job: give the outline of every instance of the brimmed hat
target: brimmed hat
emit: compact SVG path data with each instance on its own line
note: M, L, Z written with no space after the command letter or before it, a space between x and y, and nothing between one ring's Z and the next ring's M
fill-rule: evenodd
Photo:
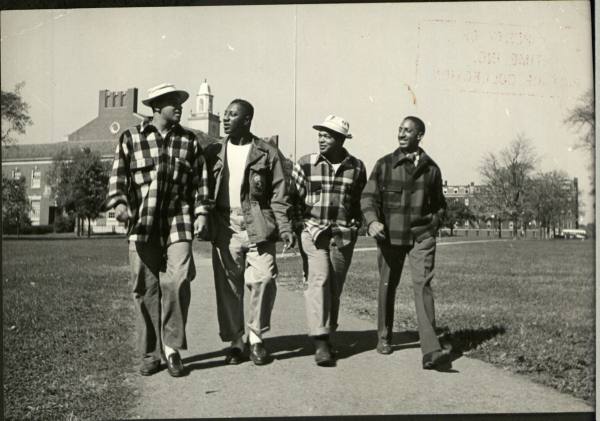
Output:
M172 95L176 96L181 104L189 98L189 94L186 92L181 90L177 90L173 84L164 83L157 86L148 89L148 95L147 99L141 101L143 104L149 106L158 98L167 95Z
M349 131L349 124L344 118L333 115L329 115L325 118L324 122L318 125L313 125L313 129L320 130L326 129L327 130L331 130L344 136L347 138L352 138L352 135L348 133Z

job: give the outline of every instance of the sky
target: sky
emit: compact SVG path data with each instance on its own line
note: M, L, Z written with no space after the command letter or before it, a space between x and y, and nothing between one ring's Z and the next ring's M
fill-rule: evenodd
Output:
M222 113L233 98L246 98L256 107L252 130L258 136L278 135L283 154L293 157L317 151L317 133L312 127L331 113L348 119L353 139L346 141L347 150L364 161L369 172L376 160L397 147L397 129L404 116L415 115L425 120L427 130L421 146L433 157L450 185L480 183L479 167L485 153L497 153L520 134L530 139L539 157L539 171L562 170L572 177L578 177L584 205L583 223L592 219L592 199L589 195L589 154L574 148L579 135L563 121L582 95L593 87L590 7L588 1L543 2L410 3L232 6L4 11L0 12L1 89L10 90L20 81L27 83L22 91L34 124L18 142L35 143L62 141L69 134L97 116L98 90L139 88L139 112L151 111L140 103L150 87L167 81L191 93L193 99L184 105L184 126L201 82L206 78L214 96L214 111Z

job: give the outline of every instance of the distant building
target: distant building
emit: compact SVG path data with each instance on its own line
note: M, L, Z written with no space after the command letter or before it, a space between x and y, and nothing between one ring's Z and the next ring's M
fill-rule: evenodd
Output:
M87 148L100 154L102 160L112 162L118 139L123 131L142 122L147 116L137 113L138 92L137 88L131 88L126 91L115 91L103 90L99 91L97 117L69 134L66 141L50 143L26 144L16 144L4 148L2 155L2 172L4 176L16 178L25 177L28 195L32 208L30 216L33 225L44 225L53 224L58 212L47 178L55 156L62 151L69 153L78 149ZM204 146L218 140L220 119L212 114L212 97L208 84L204 81L198 93L198 98L210 100L206 103L208 112L196 113L197 118L194 122L198 127L189 127L197 136L201 145ZM113 211L103 214L93 223L94 232L112 231L124 233L124 225L116 221Z
M444 181L443 188L443 193L447 201L463 201L466 206L472 208L476 215L480 215L480 219L470 224L465 222L465 228L472 226L481 228L485 227L492 228L494 218L491 211L486 210L482 200L483 192L483 186L476 185L472 182L467 185L448 185L448 181ZM576 177L567 182L562 188L569 191L569 200L572 204L561 218L558 228L559 231L563 229L576 229L579 225L578 221L579 217L578 210L578 180ZM502 222L502 229L512 229L513 225L512 221L506 220ZM535 228L537 224L535 220L531 222L531 226ZM482 215L488 215L487 217Z

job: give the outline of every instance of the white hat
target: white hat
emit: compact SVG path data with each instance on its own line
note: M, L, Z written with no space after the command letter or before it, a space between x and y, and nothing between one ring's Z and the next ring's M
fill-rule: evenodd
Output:
M189 98L189 94L186 92L181 90L177 90L173 84L164 83L148 89L148 98L142 101L143 105L151 106L152 102L158 98L168 94L176 95L180 103L184 102Z
M344 118L333 115L328 115L325 119L323 123L319 125L313 125L313 129L319 130L328 129L343 135L347 138L352 138L352 135L348 133L349 131L349 124Z

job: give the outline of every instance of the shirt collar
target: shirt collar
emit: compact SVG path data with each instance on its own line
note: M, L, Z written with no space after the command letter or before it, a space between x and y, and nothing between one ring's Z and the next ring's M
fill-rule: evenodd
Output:
M325 162L331 165L333 165L325 156L319 153L314 161L315 166L321 163L321 162ZM344 147L343 149L344 155L345 155L343 159L339 164L343 164L347 162L351 157L351 156Z
M399 148L397 148L393 153L393 165L394 167L406 161L410 160L410 158ZM423 162L426 156L427 156L425 152L419 147L416 152L418 157L418 159L417 157L419 163Z

